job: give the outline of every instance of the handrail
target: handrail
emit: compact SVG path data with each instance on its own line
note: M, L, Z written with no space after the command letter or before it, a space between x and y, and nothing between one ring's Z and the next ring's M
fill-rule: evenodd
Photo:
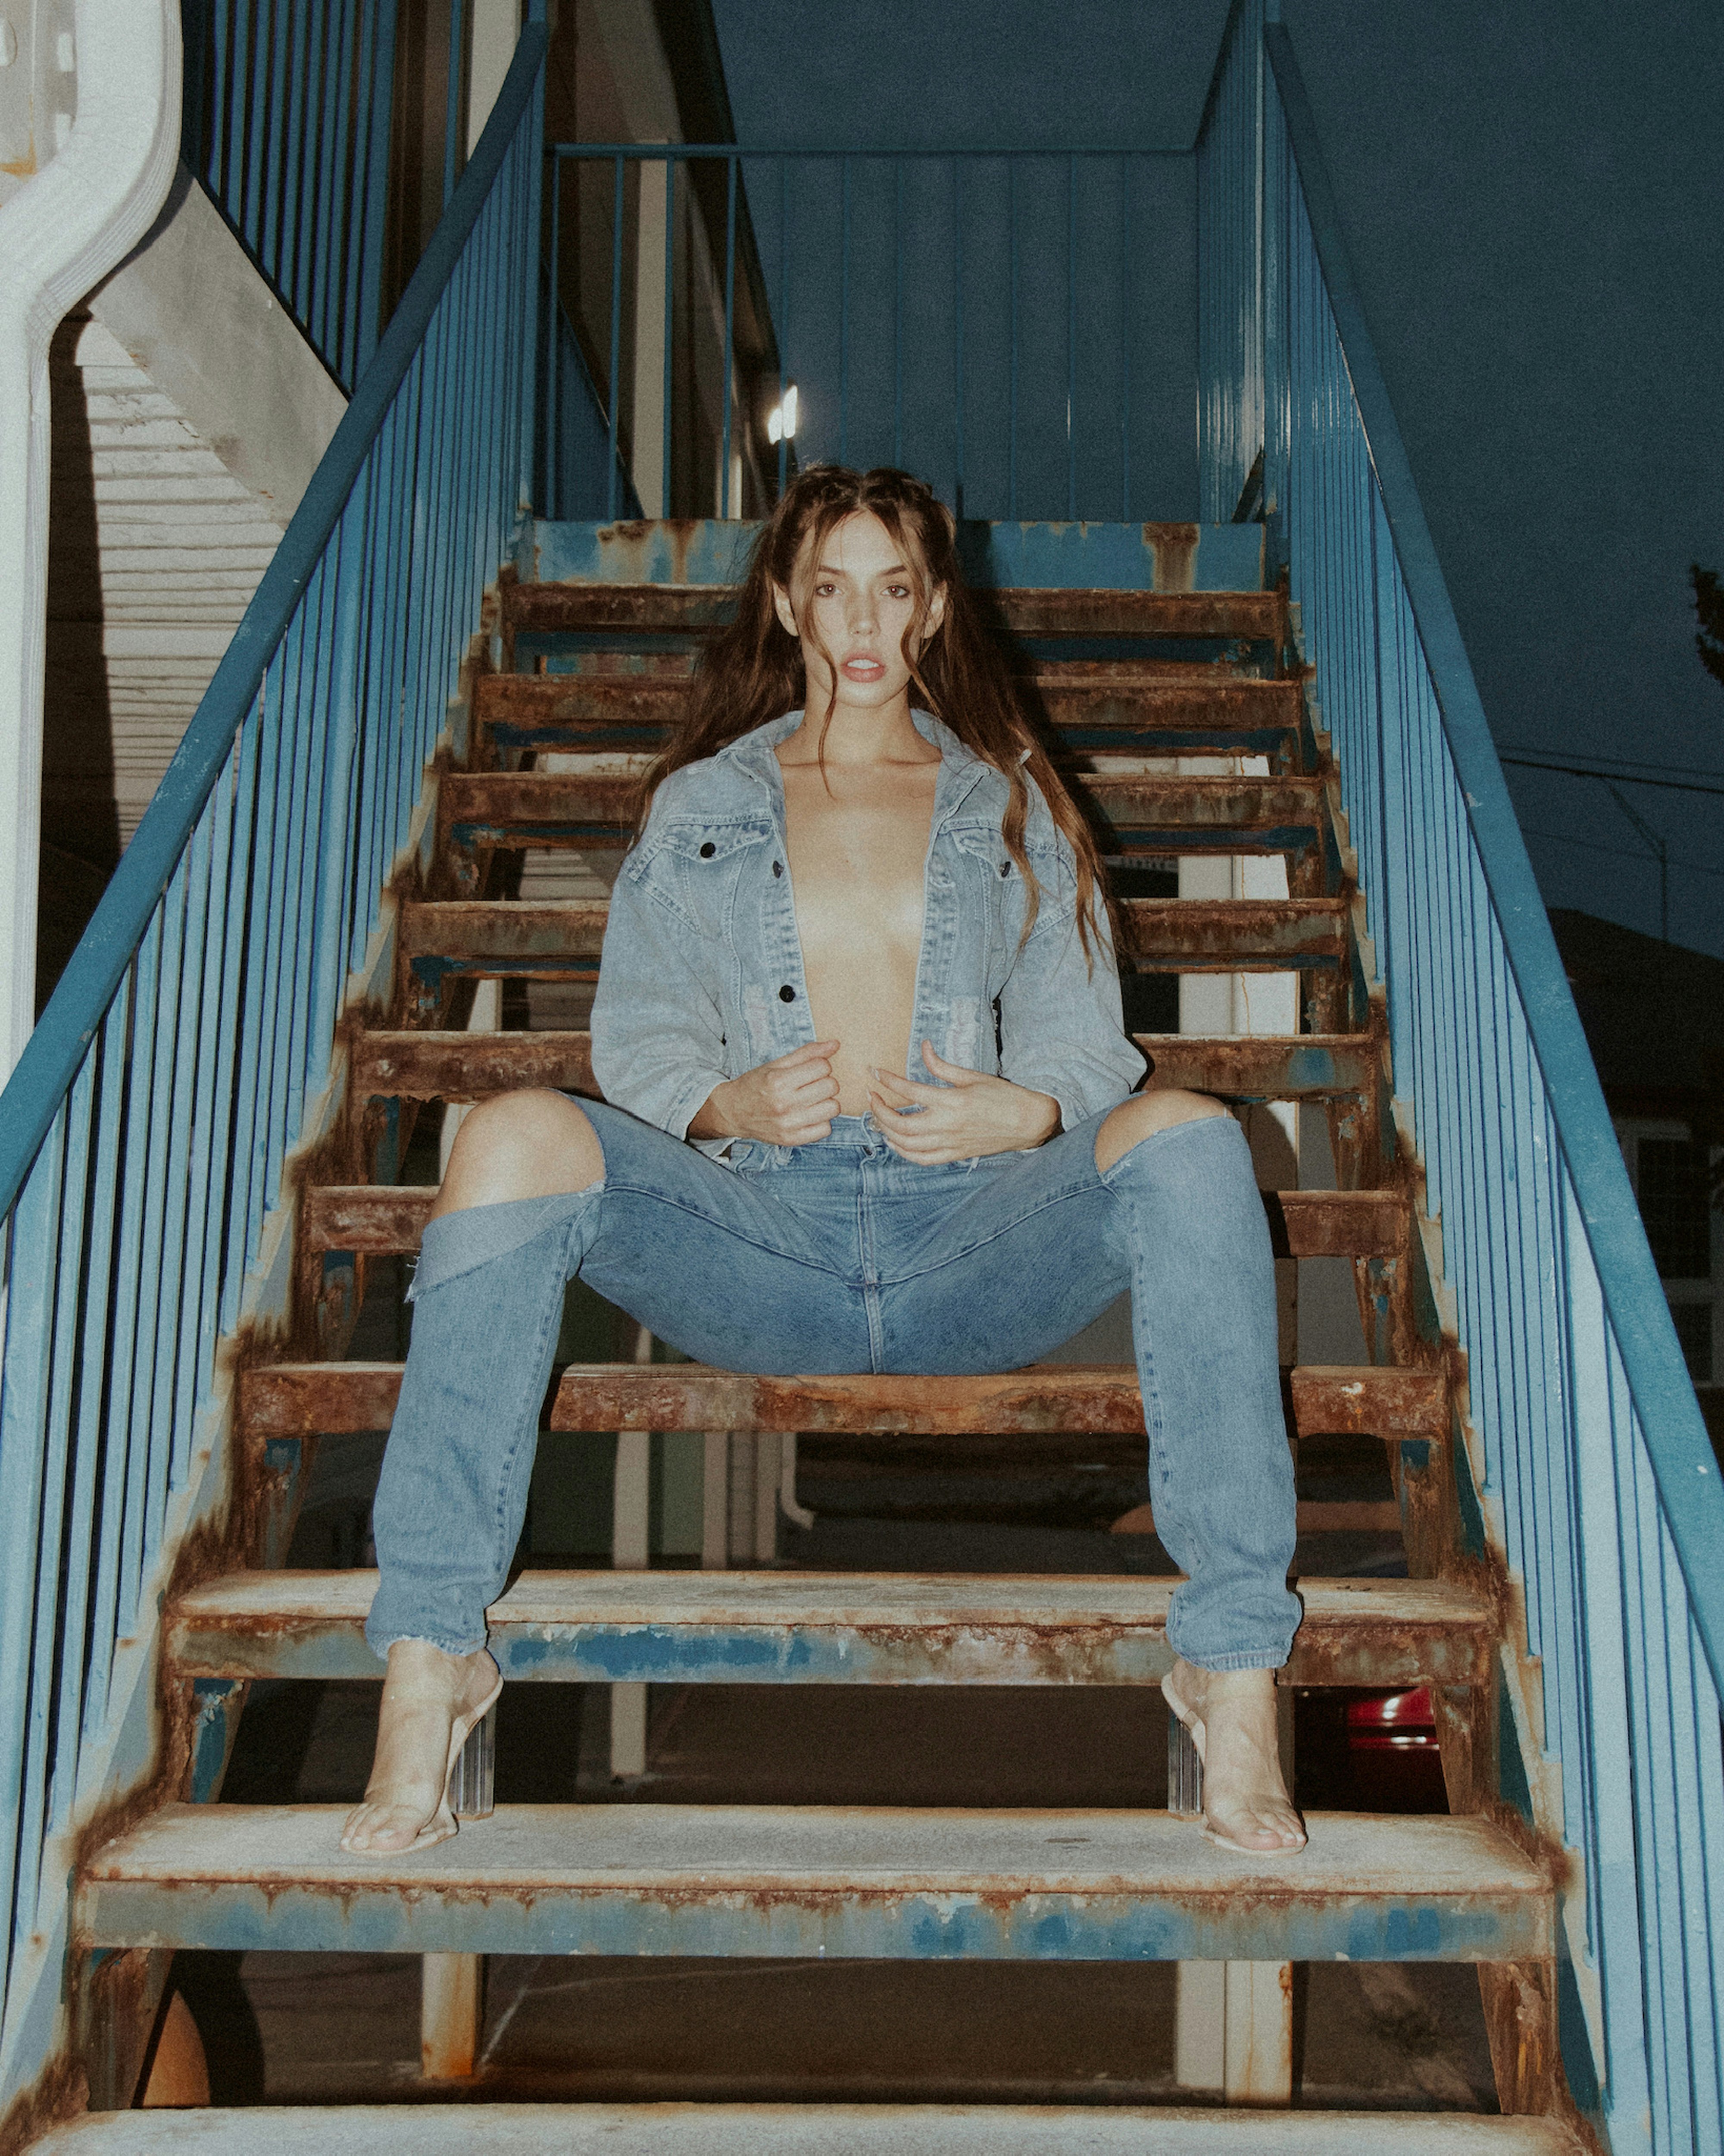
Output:
M50 1123L175 869L312 572L337 524L388 407L399 388L500 170L536 83L546 41L544 30L528 25L480 143L354 396L87 928L64 970L0 1100L0 1217L11 1212Z
M1330 737L1383 992L1400 1134L1415 1147L1444 1327L1464 1353L1453 1464L1464 1546L1506 1572L1513 1621L1496 1659L1497 1798L1560 1856L1554 2017L1568 2093L1616 2155L1724 2147L1724 1768L1718 1709L1724 1677L1724 1492L1513 810L1351 270L1305 88L1273 0L1235 0L1199 140L1200 446L1208 512L1224 508L1260 455L1266 559L1285 575Z
M1285 28L1270 23L1264 33L1324 278L1387 516L1503 937L1538 1060L1550 1085L1551 1107L1599 1274L1605 1307L1617 1332L1648 1455L1715 1686L1724 1694L1724 1488L1668 1312L1667 1304L1572 993L1507 787L1356 285L1306 88Z
M517 541L534 431L545 29L534 4L496 105L436 234L117 872L0 1101L0 1199L8 1237L0 1450L0 2110L44 2067L66 1991L77 1838L110 1803L174 1766L158 1723L154 1656L161 1602L193 1533L228 1534L236 1556L254 1555L231 1447L232 1370L220 1343L288 1322L284 1202L294 1149L329 1129L341 1099L335 1029L357 969L381 963L378 926L487 587Z

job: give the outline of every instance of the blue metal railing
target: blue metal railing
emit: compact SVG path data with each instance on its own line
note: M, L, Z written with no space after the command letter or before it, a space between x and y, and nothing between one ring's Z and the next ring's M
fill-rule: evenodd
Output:
M752 149L732 145L557 144L556 163L609 166L609 187L593 190L589 214L608 212L609 292L601 314L609 336L604 409L612 454L608 517L619 514L627 408L623 383L626 287L639 290L649 247L656 280L659 234L630 231L629 168L667 165L662 244L664 318L661 471L673 472L673 413L693 410L693 393L673 398L673 341L712 311L723 318L716 359L719 460L711 482L700 472L675 513L725 516L736 512L732 456L737 430L763 469L768 493L783 488L794 454L810 459L906 465L926 476L962 516L1129 520L1143 513L1141 468L1134 481L1134 425L1145 423L1147 400L1134 398L1133 357L1165 295L1141 267L1139 235L1164 223L1148 190L1151 169L1186 152L1080 148L1055 151ZM677 254L678 172L703 166L722 170L723 228L710 254L711 293L692 297ZM768 206L750 227L760 243L762 290L755 311L771 349L751 372L737 360L739 232L751 202ZM572 223L554 185L552 259L557 275ZM793 387L798 407L795 441L767 429Z
M350 393L375 352L381 330L396 47L397 0L182 0L185 65L182 154L337 381ZM451 187L459 71L453 35L445 203Z
M1724 1784L1718 1705L1724 1684L1724 1492L1515 816L1351 275L1306 98L1286 33L1252 0L1236 8L1199 148L1205 374L1199 389L1207 514L1236 494L1260 444L1270 558L1286 566L1335 749L1386 991L1396 1091L1409 1101L1469 1376L1470 1444L1456 1449L1464 1508L1476 1496L1518 1589L1543 1707L1531 1741L1561 1773L1561 1816L1534 1815L1583 1860L1564 1898L1558 2003L1562 2056L1572 2092L1618 2150L1709 2151L1724 2148Z
M529 23L485 135L161 786L0 1101L0 1213L8 1232L0 1475L0 2103L42 2064L42 2000L61 1998L71 1836L111 1794L125 1668L136 1697L136 1642L149 1643L162 1589L196 1506L209 1512L224 1451L216 1344L247 1319L246 1276L310 1104L331 1086L333 1033L353 969L362 964L487 585L508 553L523 510L535 393L545 32Z

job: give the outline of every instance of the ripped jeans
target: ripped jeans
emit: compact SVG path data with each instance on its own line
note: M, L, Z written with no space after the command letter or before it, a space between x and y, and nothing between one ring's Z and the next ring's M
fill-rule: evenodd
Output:
M1157 1534L1187 1577L1172 1595L1167 1630L1176 1652L1212 1670L1280 1666L1301 1613L1285 1582L1295 1542L1295 1488L1278 1379L1273 1257L1246 1142L1231 1116L1184 1122L1142 1139L1104 1173L1094 1162L1099 1119L1060 1134L1041 1147L935 1167L893 1155L869 1117L837 1117L826 1140L793 1148L737 1142L722 1163L613 1107L583 1101L605 1158L603 1181L582 1192L456 1211L428 1224L414 1286L412 1346L374 1507L381 1581L366 1633L375 1652L406 1636L463 1654L484 1644L485 1607L502 1591L518 1541L567 1279L574 1275L695 1361L749 1373L964 1374L1010 1370L1039 1359L1084 1327L1129 1286Z

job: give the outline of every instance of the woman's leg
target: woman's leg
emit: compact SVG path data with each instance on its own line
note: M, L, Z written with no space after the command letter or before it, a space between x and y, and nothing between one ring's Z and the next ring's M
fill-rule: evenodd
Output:
M1192 1729L1205 1764L1205 1810L1212 1833L1245 1850L1297 1849L1306 1839L1285 1787L1279 1761L1273 1670L1285 1661L1300 1612L1285 1583L1296 1537L1295 1490L1280 1395L1273 1260L1244 1133L1218 1101L1170 1088L1135 1096L1105 1117L1095 1140L1095 1166L1125 1214L1131 1249L1134 1326L1150 1444L1155 1519L1160 1539L1190 1578L1176 1596L1168 1631L1179 1658L1163 1689L1171 1709Z
M739 1173L613 1108L535 1091L497 1098L464 1121L414 1277L413 1339L373 1513L381 1582L366 1630L374 1650L388 1656L377 1759L367 1799L347 1825L346 1847L390 1854L409 1845L440 1806L451 1732L496 1686L496 1667L485 1650L485 1609L502 1589L517 1544L568 1277L582 1270L593 1288L700 1358L759 1369L867 1368L867 1325L849 1274L825 1260L825 1235L779 1204L761 1175Z
M375 1759L364 1802L348 1820L342 1845L358 1852L394 1853L409 1846L441 1810L452 1735L485 1707L500 1681L485 1645L485 1608L500 1589L518 1537L544 1391L562 1317L566 1282L580 1261L602 1187L604 1159L590 1119L562 1095L534 1090L485 1101L464 1117L421 1250L411 1346L373 1514L381 1582L367 1630L374 1649L388 1658Z

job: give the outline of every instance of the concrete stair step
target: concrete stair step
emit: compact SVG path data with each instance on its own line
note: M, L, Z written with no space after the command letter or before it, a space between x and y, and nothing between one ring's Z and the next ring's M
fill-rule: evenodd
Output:
M347 1806L167 1805L88 1858L77 1896L76 1928L87 1946L217 1949L1018 1959L1501 1960L1545 1958L1554 1952L1554 1895L1545 1871L1481 1819L1312 1814L1305 1851L1271 1860L1213 1846L1190 1821L1152 1811L627 1804L502 1806L437 1846L402 1857L351 1858L337 1846Z
M97 2113L56 2128L33 2146L40 2156L1580 2156L1583 2144L1556 2121L1441 2112L1260 2112L1178 2107L915 2105L425 2103L397 2105Z
M448 1031L378 1031L358 1035L351 1049L352 1083L357 1097L472 1100L524 1086L541 1086L598 1098L591 1069L590 1034L582 1031L480 1034ZM1380 1051L1371 1036L1354 1034L1233 1036L1135 1034L1160 1081L1239 1101L1350 1101L1373 1096L1380 1077Z
M569 1682L793 1682L880 1684L1153 1684L1172 1665L1164 1627L1173 1581L1165 1578L988 1575L976 1578L788 1572L600 1571L522 1573L490 1611L490 1648L507 1679ZM172 1607L166 1652L181 1677L334 1679L382 1676L361 1630L377 1582L374 1570L238 1573L192 1589ZM1488 1599L1455 1583L1388 1579L1301 1581L1306 1616L1296 1640L1287 1681L1301 1685L1397 1688L1477 1681L1493 1630Z
M1038 1431L1138 1434L1144 1428L1135 1368L1045 1364L1006 1374L978 1376L767 1376L730 1373L694 1364L571 1365L561 1380L547 1427L554 1430L726 1430L862 1435L954 1435ZM387 1428L393 1414L403 1366L384 1362L284 1363L247 1368L239 1378L240 1426L251 1440L349 1434ZM1287 1377L1298 1435L1366 1435L1392 1440L1444 1441L1449 1433L1447 1386L1441 1371L1415 1368L1297 1367Z
M991 608L1010 632L1018 635L1058 637L1116 637L1285 644L1287 602L1280 592L1155 593L1137 590L1018 588L990 593ZM634 633L704 634L727 624L734 616L735 591L724 586L518 583L502 588L505 627L519 632L620 631Z
M1208 900L1136 897L1116 901L1121 958L1143 970L1236 972L1340 965L1346 952L1349 906L1340 898ZM481 978L591 978L596 972L608 907L603 899L546 903L470 900L408 902L398 916L399 947L428 982L446 972Z

